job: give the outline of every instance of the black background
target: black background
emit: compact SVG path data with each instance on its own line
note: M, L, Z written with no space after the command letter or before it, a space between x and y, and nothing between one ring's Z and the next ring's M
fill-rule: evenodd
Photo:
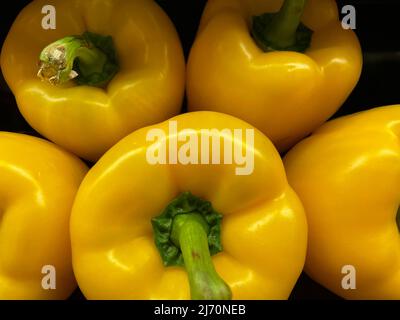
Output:
M364 57L364 66L361 78L357 86L349 98L338 112L333 116L336 117L380 106L400 103L400 29L398 21L398 15L400 11L400 0L371 0L347 1L337 0L339 9L348 4L355 6L357 14L357 27L356 32L362 45ZM159 0L158 2L164 9L170 17L175 25L181 38L186 57L187 56L196 33L197 28L206 0ZM26 122L19 112L14 99L0 74L0 131L6 131L21 132L39 136ZM314 282L303 274L292 292L291 299L339 299L337 297ZM2 44L12 23L20 10L31 1L27 0L13 0L3 4L0 14L0 44ZM71 299L81 299L82 295L77 291Z

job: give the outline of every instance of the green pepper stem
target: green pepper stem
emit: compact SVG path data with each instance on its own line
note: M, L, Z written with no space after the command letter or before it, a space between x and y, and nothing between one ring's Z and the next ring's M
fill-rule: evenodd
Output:
M265 31L265 39L269 41L274 47L283 48L294 46L296 42L296 33L299 26L306 2L306 0L285 0L279 12L273 17L271 22L268 27Z
M191 213L178 215L174 218L171 236L171 240L181 249L186 270L188 275L192 300L227 300L231 299L231 291L229 287L218 274L213 265L209 249L207 236L208 230L208 226L201 214Z
M115 54L111 38L87 32L80 36L68 36L52 43L43 49L40 56L38 76L43 80L55 85L63 84L73 79L78 78L78 84L83 84L99 86L111 80L118 68L114 59ZM100 44L104 48L99 48L94 42Z
M396 219L397 226L400 233L400 207L397 212Z

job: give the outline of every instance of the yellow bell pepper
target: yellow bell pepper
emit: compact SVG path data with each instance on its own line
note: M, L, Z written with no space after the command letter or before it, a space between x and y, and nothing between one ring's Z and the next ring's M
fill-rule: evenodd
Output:
M80 183L87 171L87 167L77 158L60 149L54 145L41 139L20 134L0 132L0 225L1 229L0 238L0 299L63 299L68 297L76 287L76 282L73 274L71 258L71 249L69 231L69 222L72 205ZM50 278L46 279L49 274Z
M15 95L19 109L30 125L44 136L70 151L88 160L97 160L102 154L123 137L139 128L165 120L180 112L185 83L185 64L182 50L176 30L167 16L153 0L112 0L98 1L94 0L76 1L55 0L50 3L56 10L56 29L42 29L42 21L45 17L41 9L50 2L43 0L34 0L19 14L6 39L1 54L1 66L5 79ZM37 64L40 58L40 69Z
M102 157L85 178L78 192L71 218L71 234L74 271L83 294L90 299L196 299L287 299L302 269L305 258L307 227L302 205L288 184L280 156L271 143L263 134L244 122L231 116L212 112L196 112L181 115L160 124L138 130L122 140ZM238 174L233 160L217 163L217 154L223 155L231 147L255 157L252 174ZM153 162L147 155L168 150L168 161ZM182 156L188 153L195 157L191 163L184 162ZM188 141L198 141L198 147L187 150ZM246 131L246 135L238 136L229 135L229 131ZM154 140L153 132L166 134ZM247 139L247 132L253 132L254 144L251 138ZM180 150L177 160L175 150Z
M289 182L299 196L304 205L309 225L309 234L308 249L305 270L312 278L340 296L350 299L400 299L400 251L399 242L400 222L399 197L400 181L400 150L399 145L400 123L400 105L374 109L332 121L324 125L309 138L298 144L284 159Z
M337 6L334 0L286 0L282 6L283 0L209 0L205 9L194 45L191 50L187 70L187 89L189 110L209 110L227 113L242 119L255 126L270 138L280 151L285 151L326 121L342 104L358 82L362 66L362 56L359 42L353 31L343 29L339 20Z

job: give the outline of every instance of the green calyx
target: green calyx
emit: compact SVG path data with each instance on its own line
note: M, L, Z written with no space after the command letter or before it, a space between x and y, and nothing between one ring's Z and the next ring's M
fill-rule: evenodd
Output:
M220 237L222 216L212 208L211 203L194 196L188 192L183 193L171 202L158 217L152 219L152 223L156 245L159 251L165 266L184 266L184 263L182 253L180 249L171 239L172 230L174 218L179 215L196 213L200 215L204 220L207 226L208 232L208 244L211 256L223 251Z
M105 86L115 75L119 69L112 37L108 36L104 36L89 32L85 32L82 36L68 36L52 43L42 50L40 56L38 76L43 80L55 85L63 84L69 81L73 80L79 85L86 85L100 87Z
M400 233L400 207L397 212L396 219L397 226Z
M253 17L252 32L253 37L258 45L264 52L277 51L288 51L305 52L311 43L313 31L300 22L306 2L306 0L285 0L279 12L273 13L267 13Z
M217 273L212 262L211 256L223 251L220 237L222 216L213 209L210 202L206 201L194 196L190 192L185 192L171 202L162 213L160 216L152 219L152 223L154 231L155 243L165 266L180 266L185 267L188 275L192 299L197 300L224 300L231 299L231 292L229 287Z

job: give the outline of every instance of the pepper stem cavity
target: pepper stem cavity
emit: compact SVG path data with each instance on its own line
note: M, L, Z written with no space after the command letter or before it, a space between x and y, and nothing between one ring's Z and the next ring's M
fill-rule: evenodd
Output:
M185 268L188 276L190 286L191 296L192 300L229 300L232 296L230 288L218 274L214 267L211 256L216 254L222 251L221 238L221 226L222 216L212 208L211 203L194 196L190 192L185 192L172 201L159 216L152 219L152 224L154 232L155 243L165 266L181 266Z
M43 49L39 58L39 66L38 77L54 85L61 85L73 80L79 85L86 85L100 87L105 86L115 75L118 71L119 67L116 57L116 53L111 36L104 36L89 32L85 32L82 36L68 36L52 43Z
M171 239L181 249L186 270L188 275L192 300L227 300L231 299L231 292L228 286L217 273L214 267L209 250L207 237L208 229L207 224L202 216L195 213L180 215L174 218Z
M275 51L291 51L304 52L310 45L313 31L300 22L306 4L306 0L285 0L280 10L275 13L266 13L262 15L253 17L252 35L259 46L264 52Z

